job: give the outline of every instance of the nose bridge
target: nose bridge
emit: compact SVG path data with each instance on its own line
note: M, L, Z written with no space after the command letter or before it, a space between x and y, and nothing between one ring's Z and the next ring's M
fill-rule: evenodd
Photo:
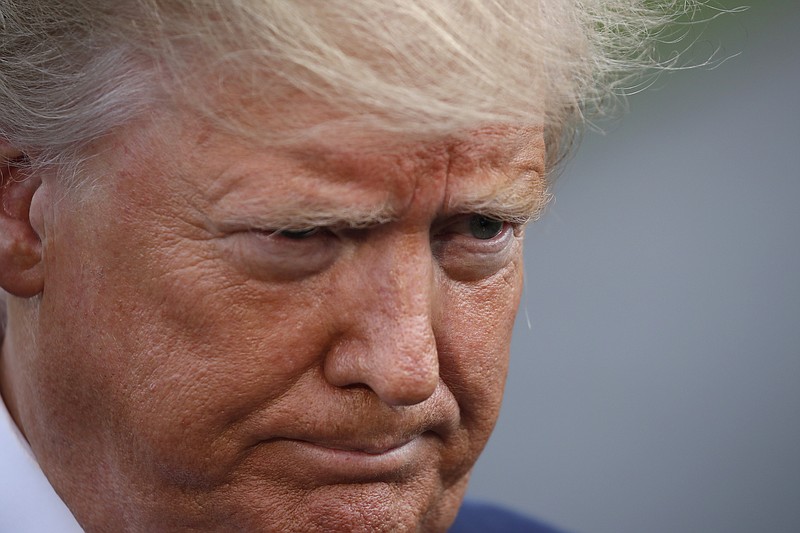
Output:
M429 240L413 233L389 239L376 252L381 255L376 262L378 266L372 273L372 283L376 290L378 308L391 317L407 319L414 317L425 318L429 325L433 298L433 264Z
M371 275L371 285L376 288L375 315L367 333L369 348L384 377L394 380L385 384L395 402L420 401L432 394L438 382L438 357L432 319L435 300L434 272L429 239L418 232L391 236L376 251L382 255L377 262L379 266Z
M435 299L434 269L428 240L422 234L388 234L371 248L361 262L365 269L361 274L361 294L352 312L347 314L349 342L345 342L327 358L325 372L332 383L341 386L360 384L368 387L385 402L392 405L409 405L422 402L433 394L439 382L438 358L433 322Z

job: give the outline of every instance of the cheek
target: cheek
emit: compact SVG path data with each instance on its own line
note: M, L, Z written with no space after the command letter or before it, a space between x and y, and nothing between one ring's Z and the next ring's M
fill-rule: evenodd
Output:
M92 229L90 239L79 237L91 229L63 226L62 242L72 243L70 252L53 253L52 273L61 273L43 302L43 323L55 324L40 351L49 355L40 371L49 377L51 394L42 404L60 411L45 418L64 422L56 432L75 442L97 442L95 453L113 455L108 462L130 466L125 477L181 479L184 485L214 484L223 480L242 444L228 437L230 427L244 415L279 399L315 362L325 343L324 325L317 318L318 301L312 288L288 292L280 287L267 288L231 277L209 257L207 242L186 240L153 244L158 228L137 227L129 223ZM152 472L140 470L142 465L152 466Z
M482 447L493 428L499 412L508 366L508 359L511 335L522 288L522 270L520 253L503 271L482 282L470 284L452 284L444 291L441 324L437 337L440 353L440 371L442 379L457 398L465 424L478 436L475 443Z

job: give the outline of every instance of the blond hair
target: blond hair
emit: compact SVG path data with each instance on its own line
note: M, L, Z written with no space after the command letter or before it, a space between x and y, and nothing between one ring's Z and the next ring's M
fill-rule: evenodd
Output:
M344 115L385 131L410 134L442 134L490 122L546 126L551 162L562 156L571 136L587 114L601 112L635 74L659 64L653 48L662 27L697 7L695 1L605 0L0 0L0 136L42 162L67 162L78 157L83 148L158 104L188 101L206 113L215 108L210 98L234 87L242 101L256 101L279 114L283 93L299 90ZM236 124L235 114L217 112L217 117Z

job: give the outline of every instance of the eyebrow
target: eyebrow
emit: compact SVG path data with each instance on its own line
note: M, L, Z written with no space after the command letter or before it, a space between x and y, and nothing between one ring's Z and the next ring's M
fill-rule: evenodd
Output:
M520 186L503 187L492 194L484 194L466 195L462 198L450 202L446 209L451 213L475 213L502 220L520 224L524 224L539 217L550 199L546 186L542 184L524 190Z
M325 227L349 229L363 229L389 223L399 219L402 213L388 199L381 204L371 206L349 205L334 205L329 199L304 197L270 206L267 210L261 200L254 198L237 206L237 213L229 214L216 222L207 219L208 226L217 231L250 229L275 231L308 229L314 227ZM539 217L550 198L546 185L546 179L524 172L518 177L498 184L488 190L477 187L465 188L445 200L444 210L438 217L445 217L473 213L517 224L524 224Z
M314 227L327 227L359 229L382 225L397 219L398 215L390 205L369 206L347 205L336 205L306 199L302 201L285 202L279 205L272 205L266 209L261 201L257 200L238 205L238 213L225 216L223 221L214 223L208 220L209 225L216 230L236 229L271 230L279 231L286 230L299 230Z
M398 219L399 215L391 206L363 207L354 205L342 206L313 206L306 204L286 204L281 206L272 206L269 211L256 214L248 214L246 207L238 214L227 217L223 223L214 225L217 230L232 227L274 231L298 230L316 227L324 227L354 229L364 229L389 223ZM495 194L477 194L450 202L442 216L452 216L462 214L474 213L518 224L524 224L539 217L550 196L543 189L540 193L520 192L518 187L503 187Z
M448 213L465 213L472 212L507 221L522 224L538 219L551 198L547 179L536 168L525 165L516 168L512 175L507 172L499 172L500 176L499 183L487 191L477 187L469 188L448 199L445 208Z

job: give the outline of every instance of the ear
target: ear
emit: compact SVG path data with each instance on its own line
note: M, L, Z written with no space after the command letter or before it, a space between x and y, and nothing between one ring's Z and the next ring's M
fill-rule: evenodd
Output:
M26 298L39 294L43 289L44 282L42 258L42 243L40 237L31 225L30 213L33 196L41 184L40 180L26 170L27 157L22 153L0 139L0 286L7 292L15 296Z

